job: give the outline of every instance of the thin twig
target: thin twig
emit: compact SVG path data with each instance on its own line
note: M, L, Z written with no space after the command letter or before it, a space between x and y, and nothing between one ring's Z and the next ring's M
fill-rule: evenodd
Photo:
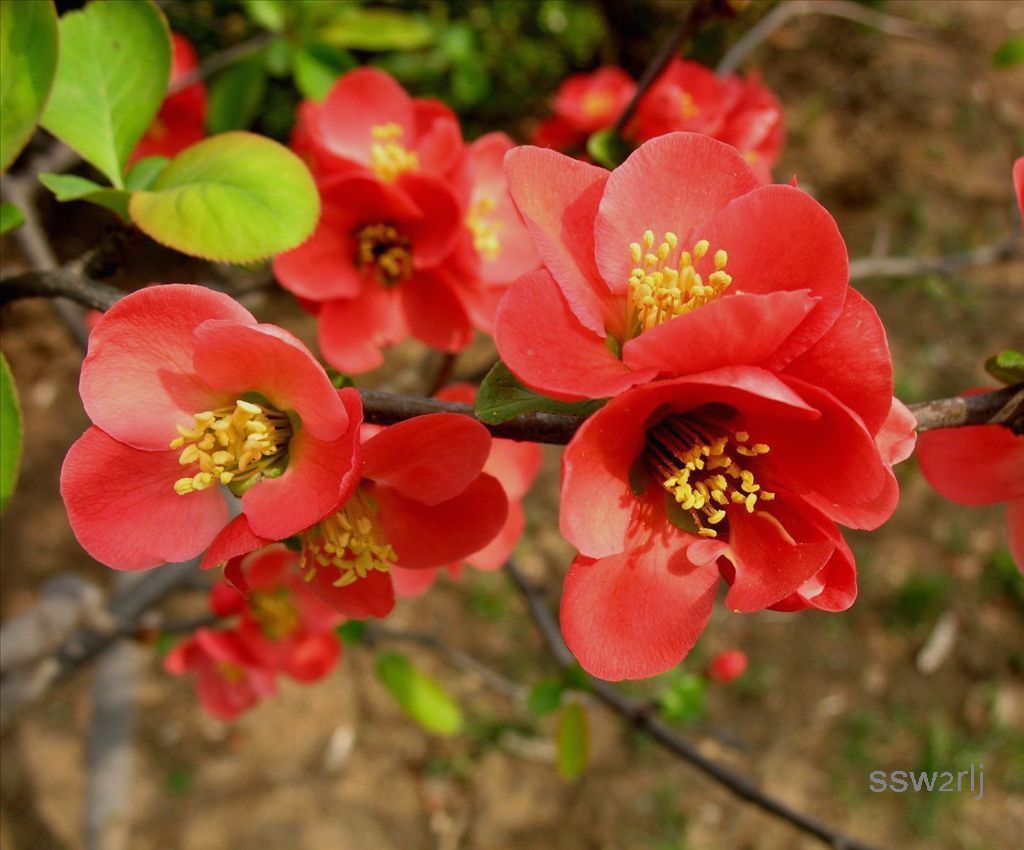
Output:
M884 277L908 277L925 274L935 274L948 277L965 268L995 264L1019 256L1021 252L1019 237L1011 237L1005 241L950 255L928 258L873 256L853 260L850 264L850 281Z
M270 32L263 32L251 38L211 55L205 59L195 68L183 75L168 86L166 95L170 96L186 88L211 76L219 71L248 57L260 51L274 38L274 34Z
M0 280L0 305L19 299L30 297L63 297L89 308L104 311L113 306L125 293L105 283L90 278L66 266L47 270L27 272Z
M908 406L917 420L917 432L939 429L976 425L1003 425L1018 434L1024 433L1024 381L992 392L930 401Z
M873 846L846 836L769 795L750 779L705 756L692 744L655 716L648 705L625 696L615 687L604 681L589 678L590 688L599 700L678 757L696 767L735 795L786 821L830 846L847 850L877 850ZM530 614L542 634L545 644L559 666L564 670L576 664L563 640L557 623L547 606L543 590L529 581L511 559L506 565L506 571L527 602Z
M788 0L777 6L755 25L727 51L716 67L716 74L721 78L734 72L750 53L780 27L792 18L808 14L820 14L847 19L879 30L888 34L923 41L932 41L928 31L907 20L874 10L849 0Z

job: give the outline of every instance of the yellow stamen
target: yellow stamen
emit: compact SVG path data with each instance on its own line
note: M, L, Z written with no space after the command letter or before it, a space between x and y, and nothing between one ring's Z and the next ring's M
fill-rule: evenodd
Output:
M377 177L387 182L392 182L403 173L419 170L418 154L402 145L400 140L404 133L403 129L398 123L390 122L382 125L374 125L371 129L372 142L370 148L371 169Z
M388 572L398 558L375 520L378 508L372 498L358 488L353 495L338 512L326 518L304 534L300 565L306 580L310 581L316 576L318 568L335 567L340 573L333 583L334 587L344 587L366 577L372 571Z
M584 113L589 117L594 118L598 118L607 114L615 106L615 98L609 91L592 91L587 93L582 97L581 106Z
M390 224L379 223L364 226L355 233L356 247L355 264L363 271L375 271L378 282L385 286L392 286L412 277L412 241Z
M495 261L502 250L498 234L503 226L502 222L490 219L497 206L493 198L483 196L474 201L470 208L466 221L468 227L473 235L475 249L486 261Z
M216 483L238 485L259 480L282 465L292 433L292 425L287 415L271 408L266 409L245 400L237 400L234 405L194 414L192 427L176 425L179 436L169 443L171 449L181 449L178 462L183 466L198 465L198 471L177 480L173 486L176 493L182 495L207 489Z
M641 241L629 245L630 256L634 266L629 274L626 312L627 334L631 338L662 323L706 304L718 297L732 284L732 278L725 270L728 260L727 251L719 249L713 255L714 270L707 274L707 281L697 270L697 266L710 251L710 242L700 239L692 248L692 252L680 251L676 259L672 259L678 249L678 236L668 231L656 248L654 232L646 230Z
M683 119L688 120L695 117L700 114L700 110L697 106L695 100L691 94L684 91L680 97L680 112Z
M277 640L294 632L300 623L299 614L291 599L291 592L286 588L280 588L276 590L252 593L249 599L249 606L253 616L266 636L273 640Z

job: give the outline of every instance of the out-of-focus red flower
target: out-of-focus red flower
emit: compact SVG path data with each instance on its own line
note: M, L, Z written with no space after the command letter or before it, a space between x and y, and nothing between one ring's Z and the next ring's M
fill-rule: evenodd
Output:
M718 653L712 660L708 668L708 677L714 681L725 684L735 680L744 673L748 665L748 660L746 654L740 650L729 650Z
M164 661L165 670L175 675L193 674L197 694L203 707L213 716L226 721L233 720L261 699L276 693L275 671L264 666L249 650L240 636L232 631L217 631L201 628L192 636L182 641L169 652Z
M524 384L551 397L567 400L612 396L653 379L691 374L727 365L748 364L779 370L809 349L837 319L849 289L846 247L831 215L808 195L788 185L762 186L741 155L728 145L693 133L674 133L646 142L612 173L548 150L521 146L505 157L510 191L546 266L514 282L498 309L495 337L503 360Z
M1015 434L1008 428L998 425L983 425L925 431L919 436L917 456L926 479L941 496L959 504L971 506L1005 503L1009 546L1013 559L1020 570L1024 573L1024 436ZM975 389L965 394L981 393L985 389Z
M1024 156L1015 161L1012 172L1014 186L1018 204L1022 218L1022 225L1024 225Z
M556 93L553 103L554 117L541 123L532 139L535 145L552 147L558 150L568 150L583 146L592 133L612 126L634 94L636 86L631 77L618 67L606 66L589 73L574 74L564 81Z
M165 98L156 118L130 156L131 162L150 156L172 157L203 138L205 134L205 121L207 105L207 94L205 86L200 82L196 82ZM172 63L170 81L172 85L198 66L198 60L194 49L187 39L176 33L172 35Z
M503 527L487 545L458 562L448 566L450 573L457 578L463 563L477 569L488 571L497 570L507 561L525 528L525 516L520 502L532 486L540 469L542 454L539 444L493 438L489 455L482 470L500 483L508 499L508 515ZM402 597L418 596L430 589L436 578L438 569L423 569L413 570L397 568L392 572L396 593ZM459 383L448 386L436 394L439 399L473 404L477 391L471 384Z
M852 559L836 524L868 529L878 527L894 511L899 491L891 467L913 447L913 418L892 401L890 364L887 398L879 400L838 377L845 367L836 358L851 339L859 343L856 326L866 313L857 307L831 337L825 337L791 373L776 374L756 367L729 367L685 378L649 383L620 394L585 422L565 452L560 520L562 533L579 551L566 580L561 609L562 630L568 644L587 671L606 679L639 678L663 672L685 657L706 624L720 575L731 585L725 603L735 611L747 612L775 606L788 610L811 606L834 611L850 606L856 591ZM823 371L818 385L803 378L817 362ZM870 352L863 357L884 372L881 358Z
M772 179L771 169L778 159L784 142L784 129L781 106L774 94L765 86L758 75L752 74L745 79L731 77L731 85L738 89L739 94L714 137L740 150L762 182L770 183Z
M508 500L500 482L482 471L492 446L489 431L470 417L453 414L432 414L407 420L380 431L362 444L362 478L325 518L301 533L302 548L299 567L310 588L332 609L350 618L385 617L394 607L393 567L419 570L457 562L482 549L499 534L507 519ZM232 523L233 536L223 535L207 553L205 563L220 563L266 544L241 516Z
M79 390L93 425L69 450L61 474L61 491L74 532L85 549L98 560L117 569L137 570L197 556L222 532L231 534L222 484L242 500L245 522L254 532L269 540L285 539L319 521L350 493L358 477L357 431L362 411L357 391L336 391L323 369L299 340L278 327L259 323L230 297L196 285L151 286L126 296L101 318L91 333Z
M223 581L214 586L210 601L215 612L221 615L239 614L241 619L236 632L254 657L265 667L283 672L301 682L317 681L334 668L341 654L341 644L334 630L344 619L314 594L297 570L299 554L279 545L262 549L233 561L225 572L234 582ZM244 596L237 588L240 584L245 588Z

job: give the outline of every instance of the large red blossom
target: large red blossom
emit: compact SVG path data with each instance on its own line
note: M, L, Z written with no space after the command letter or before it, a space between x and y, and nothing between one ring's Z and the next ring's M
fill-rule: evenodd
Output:
M926 479L940 495L959 504L972 506L1005 503L1009 545L1012 556L1019 569L1024 573L1024 435L1015 434L1008 428L997 425L985 425L926 431L919 436L917 456ZM971 392L984 392L978 388Z
M323 369L299 340L278 327L259 323L230 297L196 285L153 286L126 296L102 317L92 332L80 379L81 398L93 425L69 450L61 474L61 491L74 532L85 549L99 561L117 569L135 570L194 557L208 547L229 521L224 487L241 498L245 519L254 532L270 540L283 539L319 521L350 492L358 473L357 430L362 411L356 391L336 391Z
M207 94L205 86L200 82L195 82L165 98L156 118L131 154L131 161L151 156L172 157L203 138L205 134L205 121L207 105ZM176 33L172 35L172 62L170 84L174 85L183 77L199 66L195 50L186 38Z
M836 525L873 529L891 515L899 495L891 467L913 451L915 419L892 396L892 374L884 332L871 306L852 291L840 318L818 343L778 374L757 367L729 367L689 377L650 383L621 393L581 426L564 457L561 515L562 533L580 552L568 575L562 601L562 626L567 642L587 670L606 679L639 678L662 672L682 660L705 626L720 576L731 585L725 603L735 610L820 608L834 611L850 607L857 593L854 560Z
M617 67L606 66L592 72L572 75L563 82L556 93L553 103L554 116L539 125L533 136L533 142L538 145L552 147L558 150L569 150L583 147L590 134L613 125L635 92L635 83L627 73Z
M482 471L490 452L491 438L485 427L469 417L453 414L432 414L407 420L377 432L363 443L361 479L324 519L302 532L299 570L313 591L337 612L352 618L384 617L393 609L395 598L391 568L421 570L459 561L482 549L499 534L507 519L508 500L500 482ZM203 565L221 563L266 544L242 516L232 523L230 534L224 534L208 552Z
M492 476L500 483L508 499L508 516L500 531L487 545L456 563L448 565L449 572L455 577L460 576L463 563L476 569L491 571L499 569L509 558L525 528L525 517L521 502L533 484L540 470L542 455L540 446L534 443L493 438L483 471ZM404 597L421 595L432 586L439 569L406 569L396 568L392 574L397 594ZM471 403L475 402L476 390L471 384L461 383L448 386L438 393L437 397L444 400Z
M606 397L659 377L672 377L735 364L754 364L778 370L804 353L836 322L849 288L846 247L831 215L808 195L790 186L763 186L739 153L726 144L692 133L672 133L646 142L612 173L551 151L530 147L516 148L505 157L510 192L533 237L546 268L523 276L513 285L499 307L495 334L502 358L524 384L547 395L566 400Z

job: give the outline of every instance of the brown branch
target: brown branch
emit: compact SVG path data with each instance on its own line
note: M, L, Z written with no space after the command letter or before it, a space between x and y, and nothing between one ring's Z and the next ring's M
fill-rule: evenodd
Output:
M846 836L768 794L752 780L705 756L691 743L677 733L651 711L650 706L625 696L614 686L604 681L588 677L590 689L600 701L660 744L671 753L692 765L738 797L759 807L838 850L876 850L874 846ZM541 633L548 650L562 669L574 668L575 660L562 638L557 622L548 608L543 589L529 581L511 559L504 568L525 599L531 616Z
M124 292L104 283L85 276L80 272L67 266L47 270L27 272L0 280L0 305L19 299L33 297L67 298L85 307L103 311L107 310L123 296Z
M1003 425L1018 434L1024 433L1024 381L995 391L974 395L942 399L910 405L909 408L917 420L917 432L939 429L976 425Z
M876 256L855 259L850 262L850 280L855 281L873 278L890 277L908 277L926 274L935 274L945 277L953 276L962 269L994 264L1020 256L1020 238L1015 236L1002 242L983 246L967 251L943 256L927 258Z

